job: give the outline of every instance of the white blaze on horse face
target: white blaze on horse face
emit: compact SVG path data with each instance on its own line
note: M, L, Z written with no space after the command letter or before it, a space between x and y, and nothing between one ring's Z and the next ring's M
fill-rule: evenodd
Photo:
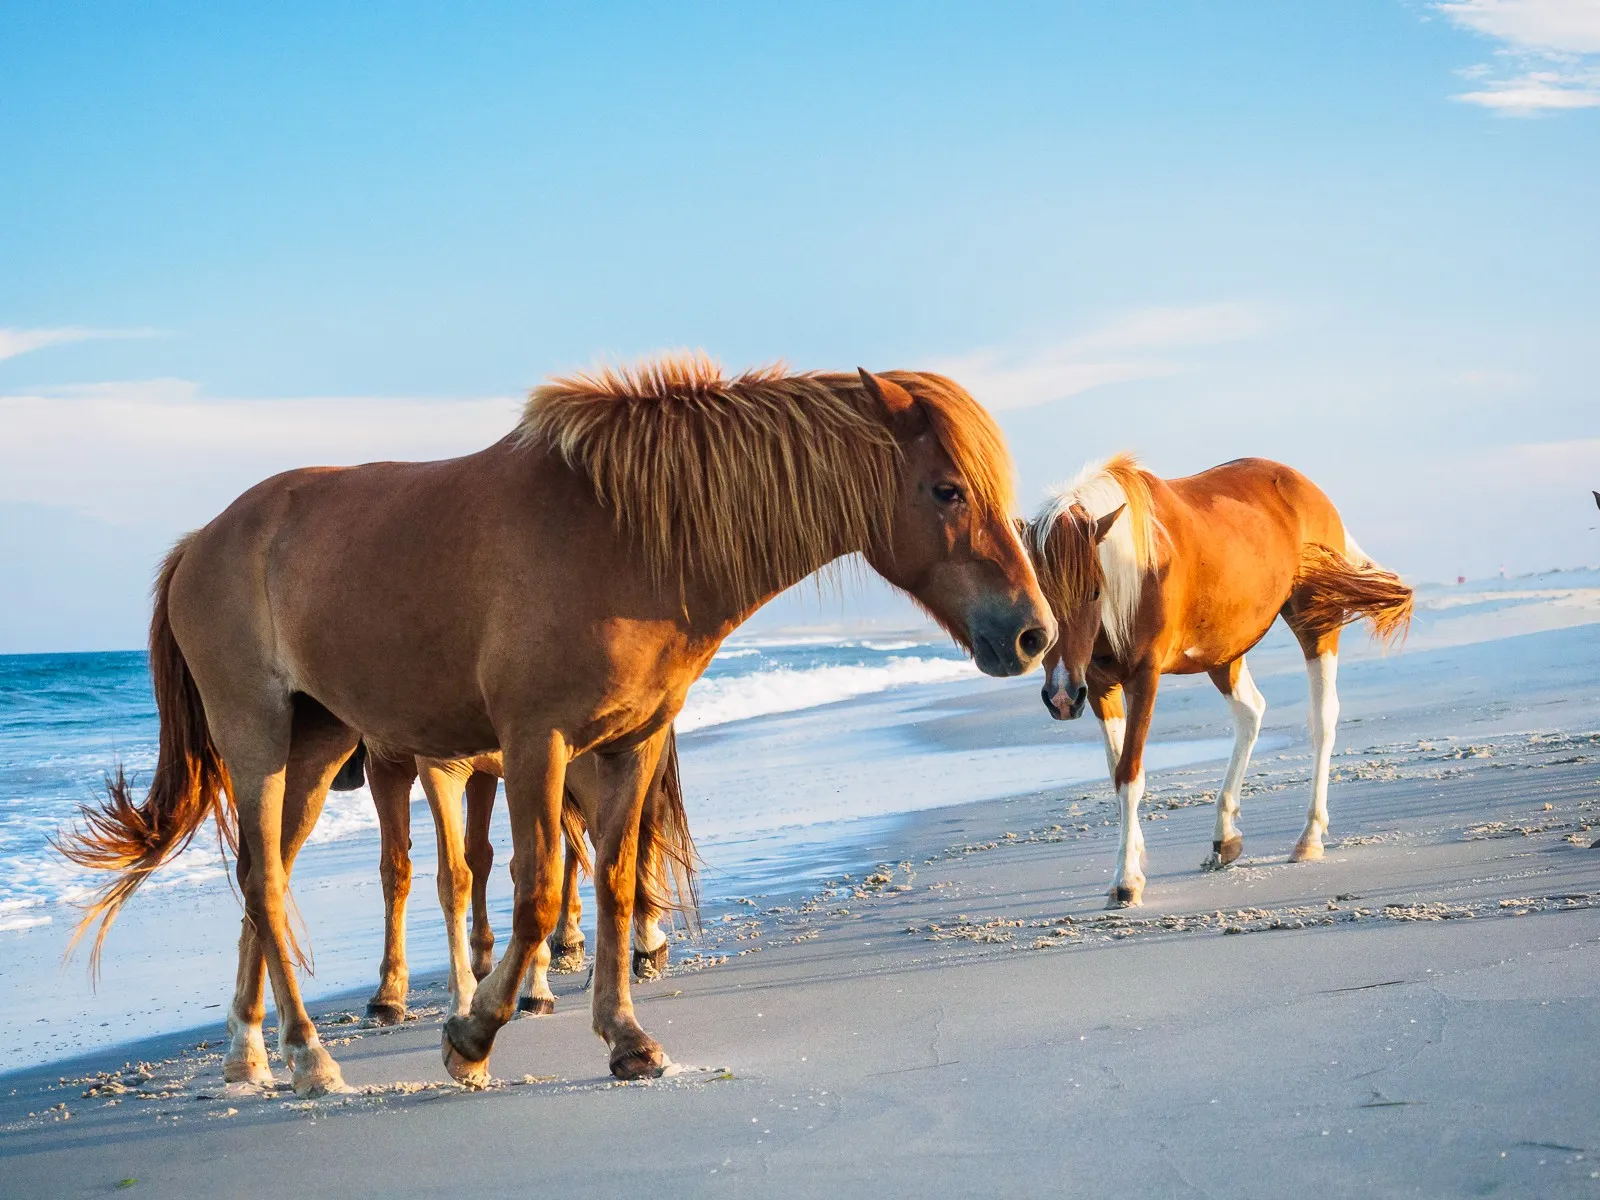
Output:
M1052 700L1067 694L1069 686L1069 675L1064 662L1058 662L1050 671L1048 680L1052 695Z
M1323 852L1323 838L1328 829L1327 794L1331 757L1339 711L1336 689L1337 654L1325 653L1307 662L1310 691L1309 720L1314 759L1312 791L1305 830L1292 855L1297 860L1320 858Z
M1239 675L1233 692L1228 698L1235 728L1235 743L1221 794L1218 799L1214 841L1219 846L1237 833L1236 819L1243 779L1258 736L1266 706L1265 700L1255 685L1247 664L1241 661Z

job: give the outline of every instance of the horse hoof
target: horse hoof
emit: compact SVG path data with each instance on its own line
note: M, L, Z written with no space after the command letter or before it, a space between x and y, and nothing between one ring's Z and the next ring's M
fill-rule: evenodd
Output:
M455 1047L450 1034L451 1024L462 1019L453 1016L445 1023L442 1033L442 1057L446 1070L457 1083L474 1090L487 1087L490 1081L488 1058L470 1059Z
M610 1070L615 1078L625 1081L660 1077L671 1061L658 1045L651 1044L621 1053L611 1059Z
M371 1001L366 1008L367 1015L376 1025L389 1026L401 1024L406 1020L408 1014L406 1006L402 1003Z
M339 1067L332 1057L319 1046L307 1047L303 1058L298 1054L292 1056L298 1060L293 1075L293 1090L299 1098L315 1098L332 1094L350 1093L354 1090L345 1084Z
M480 982L492 972L494 964L492 955L486 954L480 957L474 957L471 966L471 970L475 979Z
M1142 905L1142 887L1135 888L1131 885L1124 884L1115 886L1111 890L1106 907L1110 909L1115 909Z
M1324 847L1319 843L1312 843L1302 842L1297 844L1290 856L1290 861L1296 863L1315 861L1323 859L1325 854Z
M1241 834L1235 834L1224 840L1213 842L1213 859L1218 869L1231 865L1241 856L1243 843Z
M582 969L585 963L585 943L582 939L569 943L551 943L551 956L550 971L563 974L576 972Z
M223 1081L228 1084L248 1084L265 1087L272 1087L276 1082L270 1067L264 1059L227 1059L223 1065Z
M655 951L646 952L635 950L632 956L632 972L636 979L645 981L658 979L664 976L668 960L668 944L664 941Z
M554 1013L556 1004L554 996L521 996L518 1001L518 1012L537 1016L546 1016Z

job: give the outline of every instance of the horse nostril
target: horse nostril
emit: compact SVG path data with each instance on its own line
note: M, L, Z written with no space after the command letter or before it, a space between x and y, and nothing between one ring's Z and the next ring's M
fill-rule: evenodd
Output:
M1023 631L1018 640L1018 648L1024 656L1032 658L1042 654L1047 647L1047 641L1045 631L1041 628L1036 627Z
M1078 688L1073 701L1074 707L1080 706L1086 701L1087 691L1086 685L1083 685Z
M1053 706L1049 686L1041 687L1041 697L1047 709L1053 710Z

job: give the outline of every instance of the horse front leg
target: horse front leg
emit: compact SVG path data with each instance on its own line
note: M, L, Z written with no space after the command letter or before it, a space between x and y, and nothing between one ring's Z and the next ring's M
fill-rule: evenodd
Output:
M552 932L557 918L562 841L561 808L568 749L559 734L551 729L533 737L503 737L506 791L513 843L511 870L513 885L512 934L495 968L479 983L468 1013L453 1015L444 1023L441 1048L445 1066L453 1078L468 1086L484 1086L489 1080L489 1059L496 1033L515 1015L518 987L540 944Z
M385 940L378 987L367 1005L366 1012L379 1026L403 1023L407 1015L408 971L406 944L406 909L412 877L410 821L411 790L418 773L414 757L391 760L370 754L367 765L367 777L380 825L381 850L380 867L385 906Z
M494 853L489 834L493 806L499 783L498 777L479 770L468 781L466 787L466 860L471 873L472 924L470 937L471 969L476 980L484 979L493 967L494 934L489 919L487 901L487 886L493 868Z
M610 1046L610 1070L619 1080L659 1076L670 1061L663 1049L637 1022L631 1001L628 952L637 882L639 827L643 805L670 729L665 729L637 748L613 755L599 754L600 784L599 829L590 828L598 846L594 872L597 936L594 977L593 1028Z
M1145 847L1139 808L1145 788L1145 777L1142 760L1160 674L1152 667L1146 666L1124 682L1128 716L1121 752L1113 774L1119 805L1120 824L1118 861L1109 892L1107 908L1118 908L1141 904L1145 883Z

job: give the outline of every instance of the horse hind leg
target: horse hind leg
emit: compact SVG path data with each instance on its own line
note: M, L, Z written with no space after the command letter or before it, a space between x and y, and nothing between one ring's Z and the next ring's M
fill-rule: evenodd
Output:
M522 991L518 999L517 1009L519 1013L534 1016L553 1015L556 1005L555 997L548 983L548 976L551 960L551 947L547 938L536 947L531 965L524 978Z
M466 861L471 874L471 896L472 922L470 938L471 970L475 978L480 981L492 971L495 939L488 915L487 888L493 865L494 853L489 833L493 807L499 784L498 778L486 772L474 772L466 786Z
M645 981L660 979L665 975L669 956L668 939L660 927L658 914L652 914L645 917L635 916L632 939L632 973L635 979Z
M1212 853L1203 864L1203 869L1218 870L1233 864L1242 852L1242 836L1236 826L1243 780L1258 736L1266 706L1265 699L1255 686L1244 657L1208 673L1212 681L1228 700L1235 729L1235 743L1223 786L1218 796Z
M1306 826L1290 855L1290 862L1319 861L1324 855L1324 839L1329 827L1327 796L1334 738L1340 709L1336 688L1337 662L1337 633L1318 640L1315 656L1308 653L1307 662L1310 696L1308 716L1312 743L1313 761L1312 787Z
M368 779L380 825L381 847L380 869L385 903L385 942L378 986L365 1011L379 1026L402 1023L407 1017L408 975L406 944L406 909L412 877L410 818L411 790L417 774L414 758L392 760L374 756L368 760Z
M472 971L468 949L467 910L471 887L470 871L465 857L462 804L463 792L470 769L464 763L424 761L419 764L422 786L429 802L435 827L437 854L437 891L445 920L449 953L449 991L452 1015L462 1016L469 1011L479 981Z
M582 901L579 889L579 861L576 849L569 843L566 849L562 890L562 919L550 940L551 970L557 973L573 973L582 969L586 960L584 935L581 926Z
M271 980L279 1022L279 1051L291 1069L294 1091L308 1097L347 1090L337 1064L324 1048L303 1003L293 971L285 898L290 866L319 814L335 773L354 747L357 735L332 721L288 705L260 722L265 729L250 729L257 722L217 720L212 728L230 775L238 811L246 924L241 940L238 985L229 1018L230 1048L224 1062L224 1078L232 1082L264 1082L268 1079L261 1028L264 1006L261 984L262 964Z
M269 1087L275 1083L263 1031L265 1012L265 957L252 920L247 915L241 921L235 992L229 1007L226 1025L228 1041L222 1068L224 1082L228 1084L246 1084ZM247 844L241 840L236 865L236 875L242 893L250 872L250 861Z
M662 978L666 972L669 954L667 937L660 927L661 910L656 903L651 883L664 895L666 890L662 857L658 846L646 851L641 847L637 869L632 931L631 971L634 978L641 981L650 981Z

